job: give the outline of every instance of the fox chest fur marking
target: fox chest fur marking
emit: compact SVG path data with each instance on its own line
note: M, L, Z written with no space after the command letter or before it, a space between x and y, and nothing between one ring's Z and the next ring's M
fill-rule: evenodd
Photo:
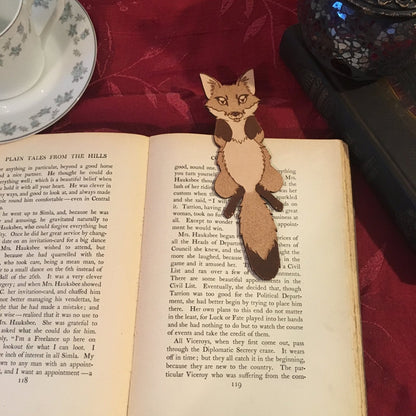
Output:
M256 141L245 138L241 142L233 139L225 145L223 152L224 152L224 159L227 170L236 183L243 187L246 192L253 192L256 186L261 180L264 170L264 164L263 155L260 146Z

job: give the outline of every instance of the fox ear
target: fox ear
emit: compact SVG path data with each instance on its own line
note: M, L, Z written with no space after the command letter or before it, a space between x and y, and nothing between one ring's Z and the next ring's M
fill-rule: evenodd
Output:
M200 74L200 76L205 94L209 100L212 96L215 88L221 87L221 83L214 78L211 77L205 74Z
M238 85L242 84L246 86L250 93L254 95L255 93L255 88L254 73L253 69L250 69L243 75L238 79L237 83Z

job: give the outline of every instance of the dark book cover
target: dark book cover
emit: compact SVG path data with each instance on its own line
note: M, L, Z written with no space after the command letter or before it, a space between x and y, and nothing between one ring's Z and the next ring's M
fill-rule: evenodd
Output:
M319 112L325 117L337 136L348 144L352 159L359 164L365 176L384 202L413 248L416 249L416 68L395 75L391 77L369 82L360 82L347 79L323 68L309 52L303 43L299 25L295 25L287 29L281 41L280 54L282 58L314 103Z

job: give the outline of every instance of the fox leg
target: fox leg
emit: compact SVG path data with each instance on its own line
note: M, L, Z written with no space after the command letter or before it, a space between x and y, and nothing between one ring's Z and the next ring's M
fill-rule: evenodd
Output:
M243 187L239 186L235 194L230 197L227 205L223 211L223 213L224 217L228 219L229 218L233 215L236 209L239 205L241 200L242 200L244 193L245 192Z
M215 181L214 188L216 192L220 197L225 198L229 198L237 192L239 186L231 176L227 170L224 158L224 154L222 150L219 150L217 156L217 163L219 167L220 171Z
M252 115L247 118L245 122L244 129L246 136L250 139L256 139L256 141L260 142L264 139L264 134L263 129L262 129L254 115Z
M271 192L267 190L259 183L260 184L257 184L255 190L256 188L257 193L263 198L270 204L272 208L279 212L283 211L283 203L276 198Z
M214 140L217 146L218 146L222 149L225 145L227 142L231 141L233 132L231 128L226 121L221 119L217 119L215 127L214 138Z
M221 197L226 199L229 198L228 203L223 212L223 214L226 218L230 218L234 213L242 198L244 194L244 190L241 186L237 184L231 176L226 168L224 158L224 153L220 150L217 156L217 163L220 169L220 171L216 179L215 178L214 188L217 194Z
M276 169L272 167L271 162L270 164L271 157L267 149L262 145L262 150L264 162L264 169L262 177L259 183L265 190L272 192L276 192L282 187L283 183L283 179L280 173Z
M260 183L264 188L266 190L273 192L275 192L279 190L283 184L283 179L280 173L276 169L271 166L271 158L270 154L266 148L263 144L261 144L264 138L264 132L254 115L247 118L246 123L244 128L246 134L249 139L253 139L259 143L263 155L264 165L264 169L262 177Z

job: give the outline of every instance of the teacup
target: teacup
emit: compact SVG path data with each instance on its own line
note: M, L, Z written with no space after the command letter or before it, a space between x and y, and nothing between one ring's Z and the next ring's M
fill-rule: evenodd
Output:
M34 0L1 0L0 13L0 100L8 99L23 93L32 87L38 80L41 76L45 61L44 46L51 32L51 30L61 14L64 6L64 0L58 0L50 2L48 7L54 7L54 9L45 25L40 33L36 33L32 19L32 8Z

